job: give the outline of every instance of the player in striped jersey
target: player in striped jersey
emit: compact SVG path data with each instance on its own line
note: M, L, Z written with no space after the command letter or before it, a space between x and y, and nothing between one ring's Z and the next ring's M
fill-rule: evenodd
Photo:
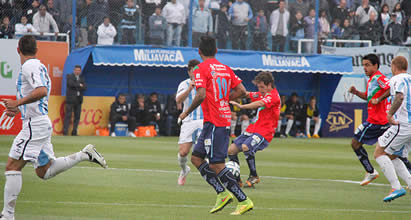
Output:
M190 168L187 164L188 158L187 156L191 148L197 137L201 132L203 125L203 112L201 106L199 106L185 118L182 122L178 144L179 144L178 162L181 167L181 170L178 179L178 185L184 185L186 181L186 177L190 171ZM194 70L200 62L194 59L189 61L188 66L188 72L189 78L183 81L179 84L176 96L176 100L177 104L183 104L183 111L186 111L189 106L191 105L196 94L194 77L193 72Z

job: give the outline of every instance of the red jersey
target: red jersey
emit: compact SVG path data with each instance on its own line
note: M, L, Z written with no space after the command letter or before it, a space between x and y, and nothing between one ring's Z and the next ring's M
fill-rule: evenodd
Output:
M246 132L253 133L257 133L261 135L269 142L271 141L275 132L276 126L277 128L280 112L281 106L281 102L280 97L275 87L270 93L266 93L264 97L260 92L250 92L250 97L252 102L259 101L264 102L264 106L258 108L256 117L254 121L247 127Z
M384 125L388 123L387 116L387 110L388 104L387 99L382 100L381 102L376 105L370 103L371 99L380 98L383 94L383 93L390 89L389 81L379 70L369 78L365 94L367 98L368 104L368 117L367 121L370 123L380 125Z
M231 125L231 111L229 105L229 98L230 90L240 84L242 81L229 67L221 63L214 58L212 59L208 59L198 65L194 69L193 73L195 77L195 84L196 88L206 88L206 97L201 106L203 111L204 118L203 122L210 122L218 127L225 127Z

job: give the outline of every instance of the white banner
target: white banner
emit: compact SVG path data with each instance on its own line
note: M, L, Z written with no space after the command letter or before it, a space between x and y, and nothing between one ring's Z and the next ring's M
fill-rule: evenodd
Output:
M16 82L21 66L20 62L20 58L17 52L18 40L12 39L0 39L0 49L1 47L0 54L0 95L16 95Z
M390 79L392 75L391 70L391 62L393 58L400 55L406 57L409 62L409 67L408 72L411 73L411 48L404 47L392 46L385 45L383 46L366 47L346 48L336 48L332 47L322 46L322 54L350 56L352 59L353 70L354 74L350 75L344 75L341 80L334 94L333 98L333 102L363 102L365 101L357 97L353 97L346 91L352 86L356 86L357 89L361 91L365 91L368 78L365 75L362 64L362 57L368 54L373 53L379 56L381 64L379 70Z

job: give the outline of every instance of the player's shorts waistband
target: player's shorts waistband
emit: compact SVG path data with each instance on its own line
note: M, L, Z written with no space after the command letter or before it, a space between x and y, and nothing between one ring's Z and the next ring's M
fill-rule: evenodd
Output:
M44 120L50 120L48 116L49 115L40 115L42 116L38 116L27 118L22 119L23 123L26 122L30 121L33 122Z

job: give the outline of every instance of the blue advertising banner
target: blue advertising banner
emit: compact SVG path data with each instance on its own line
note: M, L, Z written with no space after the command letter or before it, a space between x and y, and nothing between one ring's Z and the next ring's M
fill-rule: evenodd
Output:
M329 113L326 120L323 124L322 132L322 136L327 137L352 137L356 128L367 119L367 103L332 103Z

